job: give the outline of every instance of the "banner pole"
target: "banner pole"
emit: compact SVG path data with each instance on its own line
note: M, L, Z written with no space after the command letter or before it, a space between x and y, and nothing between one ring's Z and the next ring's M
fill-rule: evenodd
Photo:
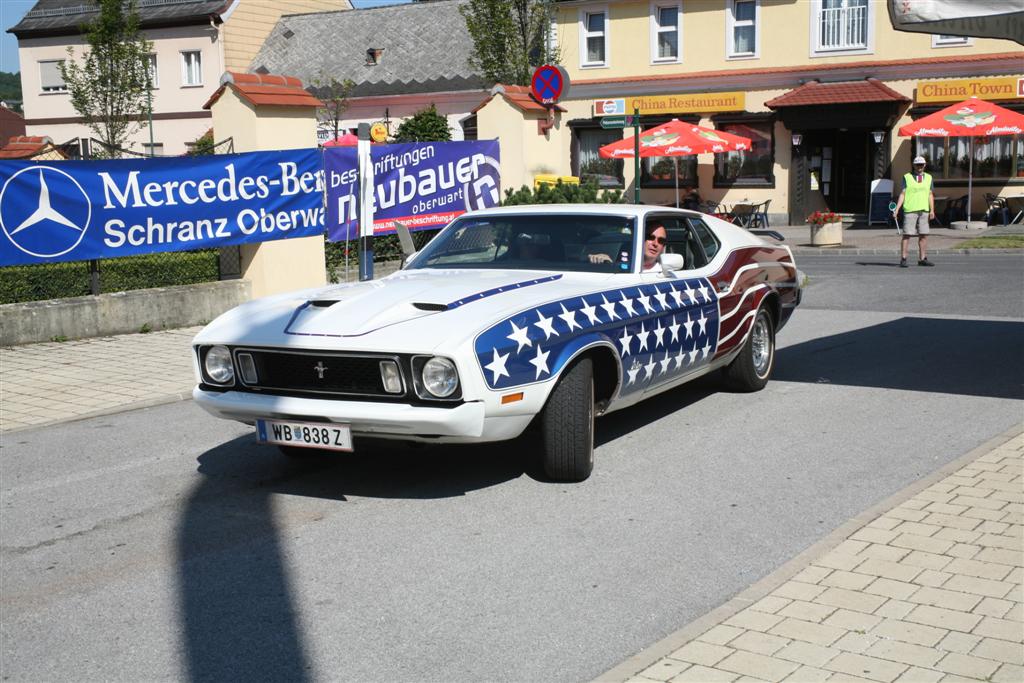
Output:
M634 170L635 174L634 189L634 203L640 204L640 180L641 176L640 169L640 150L639 137L641 128L639 114L639 107L634 107Z
M359 281L373 280L373 246L374 222L373 199L372 195L374 184L372 163L370 157L370 127L368 123L359 123L358 130L357 157L358 161L359 177L358 210L360 232Z

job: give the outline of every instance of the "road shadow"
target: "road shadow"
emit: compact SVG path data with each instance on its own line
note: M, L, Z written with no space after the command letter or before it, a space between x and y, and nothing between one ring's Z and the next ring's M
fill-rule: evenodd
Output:
M889 262L876 262L856 261L855 265L861 266L872 267L882 267L899 268L899 261Z
M256 445L254 435L245 435L203 453L198 459L202 481L185 501L176 536L178 596L189 680L198 681L243 680L305 681L311 679L311 662L305 650L293 599L294 592L281 545L281 530L275 522L273 499L281 494L324 498L346 503L349 496L424 499L451 497L523 476L523 455L514 442L477 447L436 445L418 448L377 440L357 440L359 452L291 461L272 447Z
M773 378L780 381L822 383L999 398L1024 399L1024 323L1009 321L963 320L920 317L904 317L890 322L816 339L779 349Z

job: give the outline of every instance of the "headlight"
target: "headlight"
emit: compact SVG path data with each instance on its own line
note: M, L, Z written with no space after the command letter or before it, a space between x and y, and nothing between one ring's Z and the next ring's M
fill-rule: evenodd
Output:
M227 347L218 345L209 348L206 353L204 360L204 369L208 377L216 383L221 384L229 384L233 382L234 376L234 370L230 352Z
M422 384L429 393L438 398L444 398L452 395L458 387L458 375L454 363L446 358L436 357L430 359L423 365L422 374Z

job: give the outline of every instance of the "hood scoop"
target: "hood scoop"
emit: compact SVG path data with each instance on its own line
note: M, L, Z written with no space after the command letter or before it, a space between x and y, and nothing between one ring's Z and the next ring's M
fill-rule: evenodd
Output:
M449 310L449 305L445 304L421 302L416 302L411 305L419 310L437 312Z
M326 308L331 306L337 303L339 303L340 299L315 299L311 300L308 300L307 303L312 306L320 308Z

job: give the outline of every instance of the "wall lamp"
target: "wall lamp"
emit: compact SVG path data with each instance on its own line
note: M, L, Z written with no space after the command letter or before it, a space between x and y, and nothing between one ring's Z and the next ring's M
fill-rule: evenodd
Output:
M801 145L803 136L799 133L795 132L791 134L792 144L794 147L798 147Z
M876 130L871 133L876 144L880 144L884 141L886 132L883 130Z

